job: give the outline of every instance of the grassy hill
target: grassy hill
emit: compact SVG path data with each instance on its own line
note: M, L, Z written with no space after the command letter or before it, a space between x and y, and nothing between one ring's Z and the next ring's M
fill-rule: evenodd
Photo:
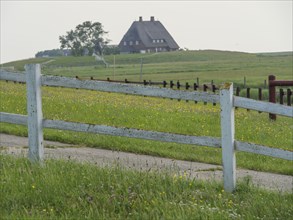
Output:
M106 69L103 63L95 61L94 57L89 56L85 57L68 57L38 58L12 62L4 64L3 66L14 66L15 70L24 71L24 65L28 63L42 63L42 74L59 75L73 77L78 76L82 78L94 77L96 79L104 79L108 78L119 80L127 79L136 81L140 80L140 73L142 67L142 80L163 81L178 80L193 83L198 77L201 84L213 80L217 85L225 81L231 81L240 86L244 84L244 77L246 77L246 83L251 87L259 87L264 86L264 82L270 74L275 74L277 78L287 80L292 78L292 53L288 52L278 53L258 54L254 54L238 52L207 50L200 50L198 51L180 51L164 53L142 54L126 54L105 56L105 60L110 65Z
M249 177L237 184L237 191L232 194L225 193L222 188L222 183L204 182L187 178L185 174L159 174L154 171L145 172L124 170L117 167L98 168L88 164L78 164L68 161L47 160L44 166L36 166L25 159L0 155L0 193L0 212L4 219L86 219L190 219L194 218L203 219L265 219L269 216L273 219L289 219L292 214L292 193L281 193L262 190L251 186ZM168 53L115 55L115 70L113 64L114 56L104 57L111 67L106 68L91 57L64 57L31 59L6 63L4 67L13 66L18 71L24 71L23 66L28 63L42 63L42 73L74 77L77 75L84 78L92 76L98 79L112 78L121 79L138 80L141 66L141 59L143 59L143 80L180 80L194 82L198 76L201 83L213 81L218 84L225 81L232 81L241 86L245 75L249 86L260 86L270 73L275 73L278 79L292 79L292 54L254 54L220 51L186 51ZM220 105L215 106L208 104L181 101L84 90L68 89L56 87L42 87L42 104L44 118L49 119L150 130L200 136L220 137ZM49 129L44 129L44 139L84 146L131 152L184 160L221 164L222 158L220 149L111 136ZM238 109L235 113L235 139L292 151L292 120L281 116L275 121L269 121L268 114ZM292 175L292 161L237 151L237 169L241 168ZM10 82L0 81L0 111L27 115L26 85ZM0 122L0 132L24 136L28 135L27 127Z

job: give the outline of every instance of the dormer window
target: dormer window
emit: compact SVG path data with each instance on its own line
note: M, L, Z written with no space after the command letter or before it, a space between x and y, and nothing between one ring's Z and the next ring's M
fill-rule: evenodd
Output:
M157 43L160 43L160 40L158 38Z
M124 40L123 45L126 46L127 44L126 40L125 42Z
M153 43L156 43L156 41L157 40L153 39Z
M161 43L165 42L163 41L165 40L161 39Z
M135 44L138 45L139 45L139 41L135 41Z

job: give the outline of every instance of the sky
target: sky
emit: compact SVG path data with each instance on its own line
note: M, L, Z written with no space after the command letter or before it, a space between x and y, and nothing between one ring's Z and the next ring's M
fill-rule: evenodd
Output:
M232 1L211 0L203 1L192 0L186 1L114 1L110 0L106 1L41 1L27 1L1 0L1 44L0 63L34 57L37 52L60 47L59 37L85 21L100 22L108 33L107 38L111 40L111 44L118 44L132 23L142 16L144 20L149 20L152 15L163 24L181 48L187 48L191 50L199 50L210 49L249 52L251 53L264 52L293 51L292 38L293 20L292 16L293 0L264 0L256 1L248 0L242 1L238 0Z

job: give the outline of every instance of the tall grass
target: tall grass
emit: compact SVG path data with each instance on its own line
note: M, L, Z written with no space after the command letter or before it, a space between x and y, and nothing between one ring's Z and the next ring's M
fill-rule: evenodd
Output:
M169 171L159 173L127 170L117 167L98 168L89 164L79 164L69 161L62 161L48 160L41 166L29 163L26 159L0 155L0 194L0 211L2 219L291 219L293 212L292 204L293 200L292 194L261 190L250 186L248 178L238 184L237 190L234 194L225 193L222 188L221 183L211 182L204 182L194 179L189 179L187 175Z
M44 118L52 119L122 127L177 133L190 135L220 137L220 111L219 106L205 105L201 103L187 102L174 100L133 96L81 90L44 87L42 91ZM213 149L205 147L197 147L189 145L176 144L108 136L46 129L44 134L46 139L86 146L119 150L186 160L197 161L217 164L221 164L221 153L219 149ZM237 109L236 114L236 139L288 150L292 150L292 141L291 137L292 131L292 120L280 116L276 122L269 121L267 114ZM237 166L245 168L289 174L293 174L292 165L289 161L239 152L237 156ZM21 114L27 114L26 109L25 85L0 82L1 90L1 102L0 111ZM2 132L27 136L27 131L26 127L1 123L0 130Z

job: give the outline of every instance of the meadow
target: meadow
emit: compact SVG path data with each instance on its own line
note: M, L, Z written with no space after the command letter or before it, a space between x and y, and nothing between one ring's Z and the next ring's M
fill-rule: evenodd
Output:
M257 87L261 86L270 73L275 73L278 79L292 79L292 52L255 54L237 52L206 50L200 51L180 51L168 53L114 55L105 56L105 60L111 65L107 68L94 60L94 57L67 57L39 58L17 61L4 64L3 67L12 66L18 71L24 71L24 63L42 63L42 74L59 75L71 77L78 76L82 78L94 77L96 79L105 79L109 77L122 80L126 77L130 80L138 80L142 60L143 62L143 79L155 81L170 80L182 80L193 83L198 76L201 83L213 81L218 85L226 81L231 81L236 86L243 86L243 78L246 77L246 84L251 87L252 96L256 96ZM153 98L71 89L43 87L43 110L45 118L94 124L101 124L120 127L129 127L133 128L191 135L220 137L220 111L219 106L206 105L202 103L186 102L174 100ZM193 146L108 136L53 130L46 129L45 134L46 139L93 147L119 150L187 160L221 164L220 150ZM263 145L292 150L292 120L281 116L275 122L268 120L267 114L240 109L236 110L236 140L251 142ZM289 174L293 173L290 162L263 156L242 153L237 153L237 165L244 168ZM21 114L26 114L26 86L20 84L6 83L2 81L0 85L1 101L0 111ZM25 127L1 123L0 131L24 136L28 135ZM264 95L266 98L268 93L264 89Z
M213 80L216 85L223 83L223 80L232 82L237 86L243 87L244 81L244 77L246 77L246 85L252 88L264 87L264 80L268 80L268 75L275 74L278 79L288 80L292 79L292 52L283 53L261 54L254 54L238 52L207 50L200 50L198 51L179 51L166 53L144 54L131 54L115 55L115 64L114 61L114 55L105 56L105 59L109 65L108 69L100 62L95 61L94 57L89 56L81 57L67 57L39 58L17 61L4 64L2 66L14 66L15 70L20 71L24 71L24 65L28 63L44 63L42 73L52 75L59 75L71 77L79 76L81 78L86 78L93 77L96 79L105 79L109 78L117 80L122 80L126 79L134 81L140 80L141 60L143 64L142 69L142 79L149 81L170 81L170 80L194 83L198 77L200 84L209 83Z
M191 179L187 175L169 171L151 172L128 170L116 166L103 168L92 165L59 160L46 160L42 166L32 164L25 158L20 158L4 155L0 153L0 211L2 219L291 219L293 215L292 203L293 199L292 192L284 193L268 191L252 186L249 177L237 183L237 190L233 193L224 193L222 182L207 182ZM143 62L143 79L152 81L175 80L194 83L198 76L201 84L212 80L218 85L226 81L233 81L235 86L243 87L243 80L245 76L247 85L253 88L263 87L268 75L273 73L280 79L292 79L292 53L252 54L222 51L181 51L172 53L115 55L115 69L113 56L104 57L110 65L108 69L95 61L93 57L70 57L40 58L11 62L1 66L13 66L16 71L24 71L24 65L28 63L42 63L42 73L72 77L103 79L109 78L119 80L140 80L141 59ZM220 107L216 105L181 101L74 89L42 87L43 118L77 122L169 132L190 135L220 137ZM221 165L221 149L127 138L57 130L45 129L44 139L58 141L75 145L131 152L191 161L195 161ZM278 116L276 121L268 120L268 114L238 108L235 113L236 140L254 143L292 151L292 119ZM292 162L265 156L241 152L236 152L237 167L261 171L293 175ZM0 81L0 111L26 115L26 85L10 82ZM0 132L24 136L28 135L26 126L0 123Z
M90 164L79 164L71 161L49 160L42 166L30 163L24 158L0 155L0 167L1 171L0 180L0 207L1 219L224 219L291 219L293 212L293 195L288 193L281 193L264 190L251 186L249 178L238 183L237 191L232 194L224 192L221 182L205 182L189 178L186 174L169 173L167 170L161 173L126 170L117 166L101 168Z
M220 137L220 108L211 104L205 105L201 103L188 102L175 100L145 97L127 95L83 90L59 88L43 87L42 92L43 112L44 118L77 122L141 129L200 136ZM44 135L45 139L86 146L139 153L185 160L204 162L215 164L221 164L221 150L211 148L143 140L92 134L45 129ZM290 150L292 150L292 120L285 117L278 117L278 121L269 121L268 114L238 109L236 113L236 140L243 141ZM237 166L243 168L287 174L293 175L292 162L264 156L240 152L237 155ZM7 82L0 82L1 90L1 107L0 111L26 115L26 85ZM23 126L1 123L0 132L10 133L27 137L27 128Z

